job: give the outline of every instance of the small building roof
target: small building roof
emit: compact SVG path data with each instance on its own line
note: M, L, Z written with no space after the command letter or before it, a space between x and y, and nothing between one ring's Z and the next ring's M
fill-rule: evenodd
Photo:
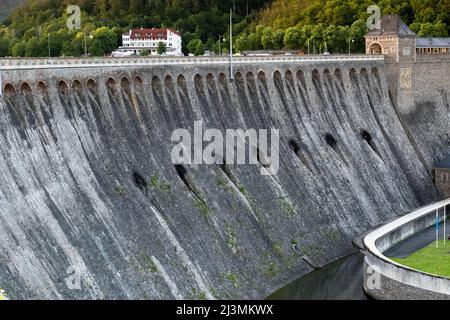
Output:
M434 168L443 169L450 169L450 156L449 154L446 158L441 161L437 163L433 166Z
M450 37L446 38L440 37L442 38L417 38L416 43L416 47L419 48L450 48Z
M417 35L404 23L399 15L395 14L391 14L384 16L381 20L381 29L374 29L368 32L366 36L388 36L411 37L416 37Z
M170 28L166 29L156 29L154 28L150 29L146 29L142 28L140 29L132 29L129 34L130 38L133 39L155 39L160 38L167 39L168 30L169 31L170 31L178 35L179 35L179 33L173 29Z

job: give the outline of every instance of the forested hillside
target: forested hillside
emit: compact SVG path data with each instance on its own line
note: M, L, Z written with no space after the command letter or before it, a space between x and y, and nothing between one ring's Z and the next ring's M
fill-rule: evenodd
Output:
M393 13L400 14L405 22L420 36L448 36L450 29L450 0L384 0L380 1L366 0L275 0L271 6L259 13L257 17L238 38L237 45L237 50L256 49L279 49L284 48L309 50L324 51L326 45L328 50L335 52L347 52L350 40L354 51L364 51L364 35L367 31L365 22L368 17L367 8L376 3L382 10L382 14Z
M350 44L352 52L364 50L364 35L366 31L367 8L375 2L371 0L195 0L29 0L26 4L13 12L0 28L0 56L10 55L17 56L48 56L48 39L50 38L52 56L78 56L83 54L85 34L92 36L87 38L89 54L99 56L108 54L120 44L122 33L130 28L141 27L169 27L179 30L183 37L184 52L192 52L200 55L206 50L218 51L219 37L226 36L222 48L228 48L228 33L229 9L234 8L235 51L265 49L299 49L313 53L327 50L333 53L347 52ZM398 13L413 30L421 36L448 36L450 25L450 0L383 0L378 2L384 13ZM82 30L70 31L66 26L67 15L66 10L68 3L80 5L82 12Z
M12 9L18 6L24 2L26 0L0 0L0 22L2 21L8 16Z
M84 54L84 33L92 35L92 39L88 37L89 52L93 55L102 55L110 52L120 43L120 34L132 27L170 27L180 31L183 35L183 42L186 46L193 40L200 40L202 49L206 48L214 50L218 47L219 35L227 34L229 22L229 9L233 8L235 21L238 33L247 25L244 18L272 1L266 0L69 0L29 0L25 5L13 12L0 29L0 55L29 56L48 56L48 34L50 34L52 56L64 55L68 56ZM67 30L66 23L67 18L66 9L69 3L80 5L82 12L82 28L80 32Z

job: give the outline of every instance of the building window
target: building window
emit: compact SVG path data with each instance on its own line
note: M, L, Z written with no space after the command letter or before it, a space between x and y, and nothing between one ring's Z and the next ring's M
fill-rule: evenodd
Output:
M444 181L448 181L448 173L441 173L441 180Z

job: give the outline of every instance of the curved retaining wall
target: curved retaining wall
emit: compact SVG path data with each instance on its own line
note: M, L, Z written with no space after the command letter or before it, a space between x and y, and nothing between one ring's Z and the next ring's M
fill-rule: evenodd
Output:
M401 265L386 257L383 253L396 244L418 232L430 227L435 223L435 213L437 209L441 209L450 204L450 198L419 209L379 228L367 235L364 239L364 244L367 250L365 258L364 287L366 293L376 299L450 299L450 279L426 273ZM440 220L444 218L440 211Z

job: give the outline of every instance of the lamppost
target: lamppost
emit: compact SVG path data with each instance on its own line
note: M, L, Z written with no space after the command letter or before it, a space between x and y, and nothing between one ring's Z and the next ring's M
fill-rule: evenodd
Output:
M85 55L86 59L88 57L87 46L87 35L85 31L84 36L84 41L85 51ZM93 38L92 34L90 34L89 37L91 39Z
M232 11L230 8L230 80L232 81L234 80L233 69L233 37L232 18ZM233 7L234 5L234 0L233 2Z
M219 35L219 55L222 55L221 50L221 44L222 40L224 43L226 39L225 40L225 36Z
M355 42L355 40L350 38L349 39L349 55L351 55L351 44Z
M50 59L51 57L51 52L50 37L50 33L48 33L48 55Z

